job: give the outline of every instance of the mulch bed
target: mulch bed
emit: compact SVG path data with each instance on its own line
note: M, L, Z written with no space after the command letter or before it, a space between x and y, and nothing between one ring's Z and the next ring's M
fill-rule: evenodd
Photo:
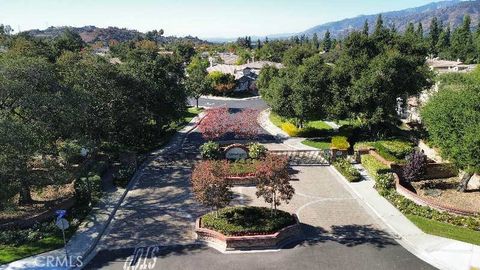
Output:
M465 192L458 192L456 189L460 181L456 176L451 178L439 179L421 181L412 183L412 185L415 189L418 196L438 203L456 208L480 213L480 191Z

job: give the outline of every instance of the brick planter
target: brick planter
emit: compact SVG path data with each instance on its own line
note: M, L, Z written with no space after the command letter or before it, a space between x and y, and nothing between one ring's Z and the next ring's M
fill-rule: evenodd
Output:
M456 208L452 206L445 205L419 196L415 193L404 187L401 183L399 176L395 172L394 174L395 184L395 188L398 193L408 199L412 201L418 205L425 206L441 211L443 211L459 215L463 215L470 216L478 215L479 213L463 209Z
M247 236L226 236L219 232L201 227L201 218L196 219L196 227L195 231L197 236L197 239L208 244L208 245L221 251L250 250L255 250L276 249L281 248L287 244L303 240L303 235L300 224L296 215L293 215L297 223L295 224L284 228L274 234Z

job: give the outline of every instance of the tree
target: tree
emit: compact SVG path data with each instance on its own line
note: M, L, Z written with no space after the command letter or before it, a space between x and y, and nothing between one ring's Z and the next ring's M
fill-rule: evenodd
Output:
M439 40L437 44L437 49L438 55L442 58L449 59L451 58L450 54L451 38L451 31L450 24L448 24L447 28L440 33Z
M469 15L466 15L463 20L463 24L455 29L452 35L451 42L451 56L457 58L466 63L471 63L475 62L475 58L476 56L475 51L475 47L473 43L473 37L471 31L471 19Z
M376 37L382 37L384 33L385 30L384 23L383 19L382 14L379 14L377 18L375 27L373 35Z
M196 200L208 207L212 207L217 211L222 208L227 206L233 198L233 194L230 190L231 185L229 183L226 179L229 169L228 161L224 160L220 161L205 160L207 161L202 161L196 164L193 170L191 181Z
M369 34L369 27L368 20L365 20L362 32L365 36L368 36Z
M213 108L206 111L206 115L198 127L204 139L209 141L218 139L228 134L232 134L235 138L250 139L255 139L260 132L260 128L256 120L256 116L258 115L258 111L253 109L244 109L239 112L231 114L226 107L222 107L218 108Z
M54 51L55 51L57 56L59 56L63 51L67 51L78 52L84 48L85 47L85 43L82 39L79 34L72 31L71 29L67 28L60 36L55 39L53 43Z
M318 50L320 46L319 38L318 37L317 33L314 33L312 39L312 47L314 50Z
M302 129L305 120L322 119L326 117L327 105L330 101L331 73L332 71L330 67L324 63L322 57L317 55L306 60L304 64L298 68L292 86L292 93L289 99L292 104L294 116L299 120L299 125Z
M433 17L430 25L429 38L429 53L432 55L436 56L438 53L437 49L437 45L439 41L441 30L440 26L439 25L437 17Z
M442 90L434 95L423 108L421 112L422 120L428 132L430 142L435 146L440 147L442 157L446 158L468 173L476 173L480 172L480 161L478 157L480 153L480 138L478 135L480 131L480 113L478 109L478 104L480 104L480 93L478 85L478 79L475 79L478 73L477 69L474 74L468 75L465 81L472 80L467 84L460 86L455 84L442 86Z
M308 47L301 45L297 45L292 47L286 51L283 57L283 64L286 66L298 66L302 64L304 59L306 59L312 56L315 52Z
M212 88L215 90L214 94L225 95L229 93L235 89L236 85L235 77L231 74L224 73L217 71L215 71L208 74L208 78L211 83Z
M417 28L416 32L417 38L421 41L423 41L424 37L424 33L423 26L421 22L419 22Z
M185 82L185 86L188 92L191 97L195 98L196 102L196 106L198 109L198 104L199 98L203 95L210 93L212 88L210 82L207 78L208 74L207 69L208 65L208 61L203 60L197 57L192 60L192 61L187 68L187 77Z
M185 63L189 63L191 58L195 55L195 50L192 44L187 42L178 42L178 43L174 45L174 49L175 55L176 55Z
M295 192L295 190L290 183L290 176L288 170L288 159L286 156L282 156L271 154L267 154L263 161L259 163L258 167L256 169L256 174L258 181L256 195L258 197L263 197L266 202L271 204L271 208L274 214L276 214L277 206L281 205L281 200L288 204Z
M328 29L326 32L322 44L323 42L323 49L325 52L329 52L331 50L332 46L332 42L331 35Z

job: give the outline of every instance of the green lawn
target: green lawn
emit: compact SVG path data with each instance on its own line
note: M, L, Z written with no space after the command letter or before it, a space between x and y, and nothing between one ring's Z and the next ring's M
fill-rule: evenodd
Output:
M407 217L411 221L425 233L442 237L458 240L464 242L471 243L476 245L480 245L480 232L440 222L421 217L414 215L408 214Z
M276 126L280 128L281 128L281 125L285 122L281 117L276 114L272 112L271 112L269 117L271 122Z
M316 130L319 131L324 131L333 130L333 128L321 120L317 120L313 121L310 121L305 123L306 128L300 131L300 134L302 134L302 131L308 130L311 132ZM286 123L287 122L294 123L294 121L290 119L285 119L276 114L272 112L271 111L270 117L270 121L276 126L280 128L282 128L282 124Z
M35 242L30 243L18 246L8 246L0 245L0 264L4 264L21 259L27 257L42 253L63 247L63 238L59 236L60 237L48 237Z
M333 129L332 127L327 124L323 121L311 121L307 123L306 126L316 129L330 130Z
M203 111L203 108L189 107L185 116L184 117L184 122L188 123L195 117Z
M302 141L302 144L319 149L325 150L326 149L330 149L331 141L329 140L317 140L313 139L311 140L306 140Z

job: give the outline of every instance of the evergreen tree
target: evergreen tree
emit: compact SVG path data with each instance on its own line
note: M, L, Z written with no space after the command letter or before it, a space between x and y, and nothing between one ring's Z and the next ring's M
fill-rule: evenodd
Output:
M476 56L475 47L473 41L473 37L471 31L471 19L469 15L466 15L464 18L463 24L454 31L452 35L451 42L451 57L456 58L466 63L471 63L475 62Z
M383 19L381 14L379 15L378 15L374 32L374 36L378 37L382 35L384 31L384 24Z
M416 32L417 37L421 40L423 40L424 36L424 32L422 23L420 22L419 22Z
M262 44L260 39L258 39L257 42L257 48L260 49L262 48Z
M452 58L450 56L451 36L451 30L450 25L449 23L446 29L441 31L437 45L437 49L438 55L441 58L448 59Z
M332 46L332 42L331 35L329 31L330 30L327 30L324 37L323 44L323 49L325 52L329 52L331 50Z
M415 27L413 23L411 21L407 26L405 33L404 32L405 37L412 38L416 37L415 36Z
M367 36L369 35L369 27L368 20L365 20L362 33Z
M431 22L429 34L429 54L436 56L438 53L437 48L437 44L438 44L441 31L441 29L439 26L438 20L437 17L434 17Z
M319 40L317 33L314 33L313 35L312 42L312 46L314 50L318 50L320 45Z

